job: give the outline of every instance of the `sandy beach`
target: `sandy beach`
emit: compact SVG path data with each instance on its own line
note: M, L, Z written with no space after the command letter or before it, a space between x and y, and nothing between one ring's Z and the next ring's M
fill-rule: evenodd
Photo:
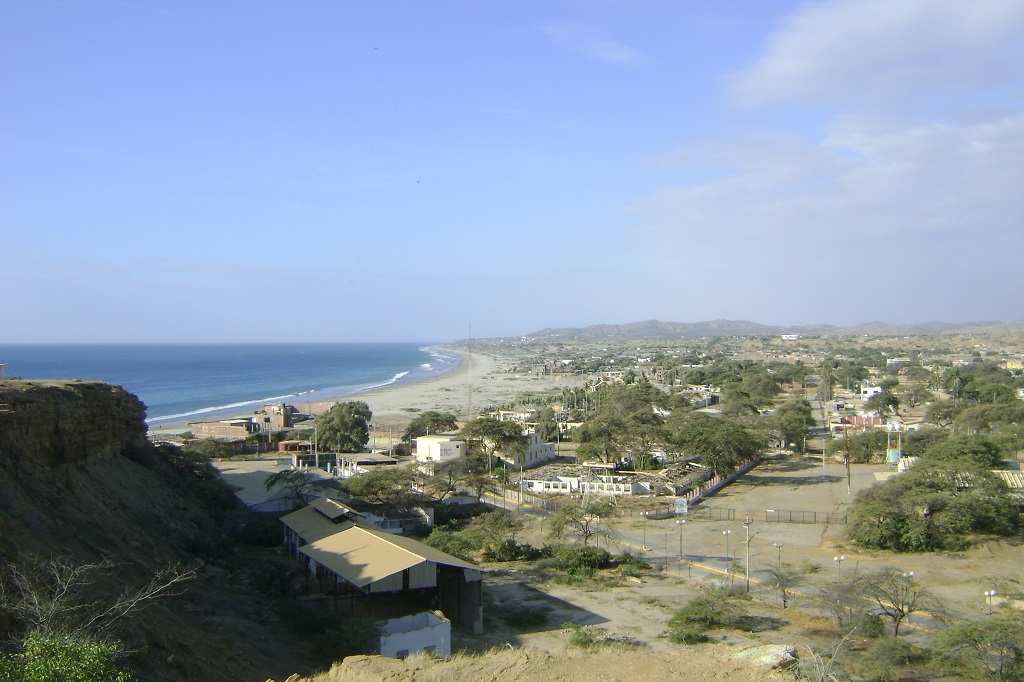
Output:
M403 427L419 413L429 410L452 413L461 419L472 419L483 409L510 402L525 393L535 394L555 391L582 383L582 377L563 375L536 375L509 371L517 365L517 358L514 353L490 354L470 353L446 347L446 352L454 352L462 356L462 362L453 370L426 380L382 388L341 398L339 400L361 400L366 402L372 411L374 425ZM300 407L300 409L314 407L316 412L329 408L333 401Z
M454 413L461 421L478 416L480 410L510 402L525 393L533 394L544 393L578 385L584 381L582 377L567 375L537 375L530 373L516 373L510 370L516 367L518 358L514 351L479 353L445 347L444 351L459 354L463 360L452 370L425 380L389 386L369 391L330 398L313 403L293 403L300 411L318 413L329 409L335 402L357 400L366 402L372 411L374 426L403 428L419 413L430 410ZM151 426L150 433L154 435L179 433L187 429L186 423Z

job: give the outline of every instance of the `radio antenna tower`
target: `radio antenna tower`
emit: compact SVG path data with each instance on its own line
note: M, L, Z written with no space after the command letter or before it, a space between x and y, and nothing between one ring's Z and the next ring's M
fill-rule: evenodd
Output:
M473 390L472 359L472 326L470 322L469 327L469 335L467 341L467 388L468 392L467 409L467 422L473 418L472 406Z

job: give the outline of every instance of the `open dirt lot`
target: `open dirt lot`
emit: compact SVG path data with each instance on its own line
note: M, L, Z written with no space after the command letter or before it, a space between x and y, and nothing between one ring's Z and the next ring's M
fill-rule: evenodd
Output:
M636 512L617 521L612 529L613 543L600 542L614 552L627 548L646 557L657 569L641 576L642 582L624 578L614 586L570 587L552 583L543 575L511 565L494 566L487 579L487 632L482 639L461 642L470 649L507 643L557 651L565 649L567 638L560 626L565 622L602 627L613 637L639 640L657 651L677 647L659 637L673 612L706 587L727 583L744 586L747 572L747 530L749 534L750 611L756 616L775 620L748 639L751 644L767 641L796 641L821 634L828 626L827 615L810 598L816 583L843 580L890 565L913 572L920 583L931 589L964 618L982 616L988 607L983 592L994 589L1001 595L1020 593L1024 579L1024 547L1019 540L989 541L964 553L902 554L857 551L846 542L841 522L855 494L890 470L884 465L852 465L849 487L845 465L808 458L784 458L765 462L702 505L723 515L732 510L733 521L691 521L679 525L675 519L642 521ZM780 607L777 591L761 585L769 567L781 559L784 564L807 569L807 585L784 612ZM551 610L548 628L522 632L501 625L502 609L524 605L539 605ZM521 539L538 545L547 541L542 521L532 519ZM813 519L818 523L783 523L766 520L780 518ZM726 641L742 642L738 635L727 635Z
M317 680L423 680L470 679L555 681L594 679L638 682L669 679L706 680L794 679L790 672L767 670L741 655L755 647L777 644L823 650L839 638L830 618L811 598L817 584L851 577L887 565L910 571L965 618L983 615L987 607L983 593L994 588L1002 595L1019 593L1024 576L1024 548L1019 541L992 541L961 554L898 555L855 551L844 542L844 526L832 520L843 517L854 495L888 470L886 466L854 465L848 489L845 466L830 461L824 469L820 459L785 458L766 462L702 505L732 521L699 521L694 514L685 525L674 519L644 521L638 513L644 505L665 507L662 500L620 500L621 517L611 529L612 540L601 540L613 553L626 548L643 555L654 568L635 577L622 575L572 586L556 583L556 573L517 563L488 565L485 587L485 632L480 636L454 631L452 649L462 652L451 661L434 661L416 657L402 661L372 657L352 657ZM748 614L739 630L713 632L713 643L693 647L677 646L662 636L673 613L702 591L722 584L746 584L748 530L750 591ZM768 567L781 559L784 564L808 569L807 583L784 610L775 591L760 585ZM583 650L571 646L569 625L593 627L614 646ZM547 541L542 518L524 513L527 527L519 539L538 545ZM546 613L544 625L514 626L505 621L511 612L525 610ZM829 523L781 523L765 520L790 516L779 512L809 512L791 516L821 521L830 513ZM921 638L926 633L918 628L931 624L915 614L904 636ZM857 651L868 644L852 639L845 648Z

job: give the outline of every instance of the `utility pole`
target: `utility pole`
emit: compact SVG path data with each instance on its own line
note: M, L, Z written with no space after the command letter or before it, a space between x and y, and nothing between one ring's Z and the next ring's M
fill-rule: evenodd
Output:
M749 549L751 537L749 528L752 521L751 517L747 514L746 519L743 523L746 533L746 537L745 542L746 546L745 575L745 592L749 592L750 582L750 560Z

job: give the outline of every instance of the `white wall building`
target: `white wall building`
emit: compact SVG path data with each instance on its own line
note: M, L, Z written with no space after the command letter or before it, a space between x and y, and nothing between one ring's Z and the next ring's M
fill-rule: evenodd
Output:
M556 456L554 444L543 441L538 433L531 431L524 434L529 438L529 443L525 452L514 456L497 453L499 458L516 468L531 468L554 461Z
M466 456L466 442L459 440L455 440L450 436L436 435L415 438L416 450L416 460L420 463L441 463Z
M440 658L449 658L451 654L451 622L439 611L421 613L385 621L380 626L379 652L382 656L394 658L404 658L412 654L426 652Z
M866 400L883 392L883 388L879 386L863 383L860 388L860 397Z
M631 495L650 492L646 489L640 490L637 485L630 477L611 475L595 475L589 480L574 476L558 476L552 479L524 479L522 484L525 491L532 493L565 494L573 495L588 492L601 495Z

